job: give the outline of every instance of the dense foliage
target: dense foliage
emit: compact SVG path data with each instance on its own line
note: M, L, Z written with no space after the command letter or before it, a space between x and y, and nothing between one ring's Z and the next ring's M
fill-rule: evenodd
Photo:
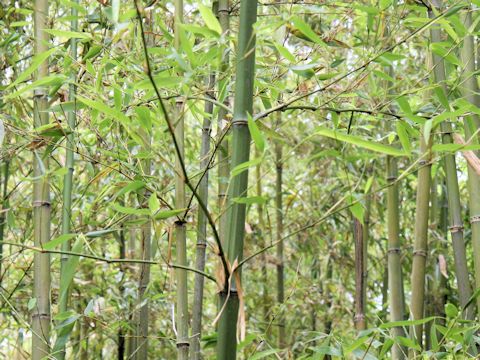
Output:
M72 359L199 359L194 343L199 339L202 358L231 359L232 352L245 359L410 358L476 357L480 345L477 302L480 286L480 163L477 157L480 104L478 84L478 1L302 1L181 1L59 0L14 1L0 0L0 119L3 123L0 182L0 310L0 357L7 359L41 358Z

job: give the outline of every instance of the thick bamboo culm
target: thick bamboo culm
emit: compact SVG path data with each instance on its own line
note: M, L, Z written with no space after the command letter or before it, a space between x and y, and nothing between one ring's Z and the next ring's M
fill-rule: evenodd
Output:
M252 114L253 108L253 91L255 60L255 36L253 30L253 25L256 21L257 13L257 0L241 0L240 7L240 25L239 29L234 104L234 112L232 124L232 149L231 164L232 168L249 160L250 144L250 135L247 122L248 114ZM227 281L220 292L220 302L222 310L218 326L217 360L235 360L237 339L236 333L239 304L238 290L240 275L240 271L234 273L230 288ZM231 264L242 259L246 208L245 204L233 203L229 200L227 214L227 228L225 242L228 260ZM229 199L246 196L248 185L248 169L230 179Z
M50 323L51 319L50 298L50 285L51 281L50 270L50 254L35 252L34 257L34 285L33 296L35 303L32 313L32 360L39 360L48 356L50 352ZM34 219L34 245L39 248L50 240L50 217L51 211L49 183L48 175L44 172L48 169L48 159L43 156L43 148L38 148L33 150L35 180L34 185L33 213ZM40 54L48 51L48 34L44 31L47 27L48 11L48 0L34 0L34 28L35 54ZM38 127L48 123L48 112L44 111L48 105L48 92L46 88L42 87L34 90L34 126ZM35 75L35 81L48 76L48 60L45 60L38 68Z
M456 278L459 295L460 304L463 308L468 302L472 294L469 278L469 273L467 265L466 252L463 235L463 222L461 212L460 198L455 157L453 153L447 152L444 156L444 167L446 176L447 196L448 200L449 228L452 240ZM432 52L434 77L436 82L442 86L443 91L447 94L445 66L443 58ZM441 121L442 142L445 144L453 144L452 132L453 134L452 126L448 120ZM441 29L437 23L430 28L431 42L437 43L442 42ZM464 318L471 319L473 315L473 309L470 305L465 311ZM436 0L431 3L439 10L442 8L441 0ZM429 17L435 18L433 11L429 11Z

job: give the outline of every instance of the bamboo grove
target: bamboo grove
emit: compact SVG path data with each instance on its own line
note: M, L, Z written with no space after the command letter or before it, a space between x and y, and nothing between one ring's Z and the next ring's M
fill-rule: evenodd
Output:
M443 0L280 1L234 0L131 0L0 0L0 359L192 359L460 359L480 357L480 89L480 1Z

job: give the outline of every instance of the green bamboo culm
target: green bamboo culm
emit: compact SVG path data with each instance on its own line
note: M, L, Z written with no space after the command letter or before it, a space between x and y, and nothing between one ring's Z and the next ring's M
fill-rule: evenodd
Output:
M148 357L148 338L149 316L149 302L146 293L150 280L151 265L147 263L140 264L138 283L138 303L141 304L136 314L136 331L134 360L146 360ZM148 219L141 227L140 255L142 260L151 260L152 219ZM145 17L145 28L150 29L149 33L145 35L147 46L154 46L153 35L153 15L150 11ZM141 133L145 146L145 152L151 155L152 133L152 128L147 129L142 129ZM142 194L139 194L139 202L142 207L148 209L150 196L157 196L148 190L144 190ZM145 178L151 176L152 168L152 161L150 156L141 162Z
M39 360L48 356L50 352L50 323L51 319L50 298L50 254L35 252L34 257L34 281L33 298L35 302L32 311L32 360ZM34 167L34 175L35 179L33 187L34 194L33 203L34 229L34 244L38 249L50 240L50 217L51 209L49 189L48 168L48 155L43 147L33 149ZM48 0L35 0L34 5L34 51L36 55L48 51L48 34L43 30L47 28L48 20ZM46 88L41 87L34 90L34 126L37 127L48 124L48 115L46 111L48 104L48 92ZM48 75L48 60L45 60L38 68L35 74L35 80L40 80Z
M474 270L476 289L480 288L480 178L472 167L468 164L468 180L469 210L472 246L473 246ZM462 80L460 89L463 99L478 107L480 103L479 89L475 75L475 45L472 33L467 33L464 38L461 50L461 62L462 66L461 73ZM464 116L464 128L466 140L473 144L478 144L478 136L473 136L479 128L480 118L478 115ZM469 8L462 13L462 21L467 31L471 31L472 21L471 9ZM480 297L477 297L477 316L480 316Z
M3 163L2 194L2 210L9 209L8 192L8 184L10 173L10 159L8 155L6 155ZM7 223L6 212L2 211L0 214L0 259L4 259L3 258L3 244L5 233L5 228ZM0 260L0 286L5 275L2 272L2 261Z
M66 137L66 158L65 167L67 171L64 176L62 219L62 234L69 234L71 231L72 218L71 214L72 210L72 193L73 183L74 163L75 131L77 119L76 118L76 110L67 113L67 123L69 131ZM66 254L61 254L60 285L59 313L65 313L68 309L70 299L69 282L68 275L66 275L69 256ZM71 82L69 86L68 101L75 103L76 99L76 73L74 70L74 64L77 58L77 38L70 38L70 56L72 60L72 69L70 73ZM69 337L73 325L60 328L55 348L55 355L56 359L61 360L65 359L66 353L66 343ZM73 6L71 12L72 19L71 22L71 31L78 31L78 11L77 7ZM67 252L71 250L71 242L68 240L62 243L62 251ZM78 5L78 0L73 1ZM60 344L58 349L57 344Z
M411 279L411 299L410 310L412 320L418 320L424 317L425 278L425 272L428 247L428 232L429 204L431 176L431 136L426 142L424 134L424 127L419 135L420 139L420 159L417 179L416 202L416 211L414 237L413 256ZM423 325L419 325L411 327L411 337L415 339L418 344L422 345Z
M250 144L251 137L248 127L248 115L253 113L253 90L255 66L255 36L253 30L253 25L256 21L257 13L257 0L241 0L240 7L240 22L238 42L234 104L234 111L232 125L232 152L231 163L232 169L249 160ZM221 312L218 328L217 360L236 360L236 333L239 304L237 281L241 275L237 270L232 279L230 289L227 280L219 294L220 298ZM245 204L233 203L230 199L227 214L227 227L225 243L228 260L232 266L236 260L240 261L243 254L243 246L246 208ZM246 196L248 185L248 169L232 178L229 189L229 199Z
M194 296L192 310L192 331L190 351L192 360L201 360L201 348L200 344L202 329L203 301L204 287L204 276L196 273L194 283ZM209 176L208 172L210 147L211 125L211 117L213 113L213 103L206 100L204 109L205 115L203 120L200 156L201 161L200 166L201 172L206 171L200 182L198 188L198 195L206 205L208 202L208 180ZM201 207L199 207L197 218L197 232L196 259L195 268L203 273L205 268L207 240L207 216ZM213 99L214 95L215 74L209 76L207 83L207 96Z
M455 157L453 153L447 152L444 156L444 166L446 177L447 194L449 215L449 228L452 240L454 257L455 272L459 294L460 305L464 308L472 295L472 292L469 279L469 273L467 265L466 252L463 235L463 222L461 212L460 198ZM445 94L447 94L445 65L442 57L432 53L434 76L436 83L440 84ZM441 121L442 142L445 144L452 144L453 140L452 135L453 131L452 126L448 120ZM434 24L430 29L431 40L432 44L442 42L440 24ZM470 306L465 309L464 318L468 319L472 319L474 309ZM441 0L436 0L431 3L436 7L437 11L441 11L442 5ZM435 17L433 11L429 11L430 19Z
M177 356L178 360L186 360L189 356L189 346L190 346L188 325L189 321L188 308L188 296L187 271L178 267L175 271L177 284L177 298L176 317L177 339ZM175 157L175 168L176 172L175 181L175 208L182 209L186 207L185 188L185 180L183 176L182 165L184 162L184 118L182 113L183 109L183 100L178 99L176 103L175 114L175 118L176 122L174 134L178 147L178 151ZM175 223L176 255L177 264L183 266L187 266L186 231L186 223L184 219L178 219ZM180 33L180 28L183 21L183 0L175 0L174 28L175 30L174 44L177 52L181 52Z
M390 313L390 321L400 321L404 320L404 308L405 310L401 256L400 227L399 214L400 210L399 205L398 172L397 160L395 157L387 156L387 181L389 185L387 192L387 218L388 240L388 280ZM404 349L398 344L394 344L392 348L392 359L400 360L405 358ZM393 336L406 336L403 327L395 327L393 330Z
M275 194L276 214L276 241L278 242L276 247L277 265L277 302L282 310L285 298L284 291L284 250L282 238L284 225L283 220L283 198L282 194L283 172L282 145L278 141L275 145L276 184ZM279 348L284 348L286 345L286 327L284 314L281 310L278 315L278 344ZM281 114L278 112L278 121L277 128L280 124Z
M365 267L364 261L365 261L364 255L365 251L364 249L365 245L364 236L364 225L360 220L353 216L353 235L355 246L355 305L354 314L355 312L354 320L355 330L361 331L366 329L366 317L365 310L366 306L365 302L366 298L364 294L365 287L364 283L365 279L364 273Z
M228 201L228 196L227 192L230 168L229 159L229 142L224 136L223 139L219 139L218 150L218 204L219 214L218 231L221 241L225 242L226 226L226 204ZM227 76L229 67L229 50L222 51L222 57L220 67L220 76L218 80L218 91L220 98L223 98L223 103L227 106L231 103L228 94L229 77ZM229 0L218 0L218 18L222 31L222 36L227 36L230 28L229 17L230 8ZM218 133L221 138L223 132L227 130L229 125L227 118L227 111L222 106L218 112Z

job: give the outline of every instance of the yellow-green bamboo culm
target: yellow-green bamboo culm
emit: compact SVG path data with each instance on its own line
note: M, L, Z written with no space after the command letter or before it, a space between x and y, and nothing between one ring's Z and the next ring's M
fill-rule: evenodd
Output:
M66 135L66 156L65 167L67 171L64 176L63 187L62 228L62 234L67 234L71 233L72 216L72 194L74 166L74 157L76 118L76 109L67 112L67 122L70 133ZM70 81L68 97L70 102L75 103L76 99L76 73L73 69L77 56L77 38L70 38L70 56L72 60L72 69L70 72ZM64 293L63 286L71 287L66 276L67 268L67 264L69 257L67 254L61 254L60 285L60 294ZM66 345L71 329L66 328L59 331L58 337L62 336L68 338L60 342L61 345L59 349L55 349L55 355L56 359L61 360L65 359L66 351ZM70 291L67 289L64 296L60 296L59 303L59 313L65 313L68 309L70 298ZM72 5L71 14L72 18L71 23L71 31L78 31L78 8ZM71 250L71 245L69 240L62 243L62 251L67 252ZM78 4L78 0L73 1Z
M240 7L240 25L239 29L234 102L234 111L232 123L232 151L231 164L232 168L249 160L250 144L250 133L248 127L248 114L252 114L253 108L253 90L255 66L255 36L253 30L253 25L256 21L257 13L257 0L241 0ZM233 276L230 288L226 280L219 295L222 310L218 326L217 360L236 360L236 343L237 339L236 332L239 306L238 285L237 281L241 278L238 269ZM233 203L230 199L227 214L227 228L225 242L228 260L232 266L236 260L240 261L243 254L243 246L246 208L245 204ZM248 169L232 177L229 189L229 199L246 196L248 185Z
M176 300L177 358L179 360L187 360L189 356L189 326L187 276L187 272L185 269L175 268L176 280ZM174 134L178 147L175 158L175 208L182 209L186 207L185 188L185 181L182 169L182 165L184 158L184 131L183 100L179 98L176 103L175 114L175 130ZM183 266L187 266L186 231L186 221L180 217L175 223L176 254L177 264ZM175 49L179 52L181 51L180 36L180 27L183 21L183 0L175 0L175 12L174 16L175 34L174 41Z
M190 351L192 360L201 360L201 348L200 344L202 329L203 301L204 287L204 276L200 274L196 273L194 283L194 294L192 310L192 331ZM203 120L201 145L200 154L200 171L205 173L200 181L198 188L198 195L206 205L208 203L208 183L209 173L208 171L209 161L211 127L211 117L213 113L213 103L206 101L204 109L205 115ZM203 272L205 268L207 240L207 218L205 212L199 206L197 218L197 235L195 268ZM213 99L214 93L215 75L209 75L207 86L207 96Z
M227 138L223 137L218 145L218 197L219 219L218 225L220 238L223 243L225 241L226 225L226 205L228 201L228 196L227 192L230 168L229 163L229 143ZM229 81L228 73L229 63L229 49L225 49L222 53L222 57L220 67L220 74L223 74L218 79L218 92L220 97L223 98L223 102L227 107L230 102L227 89ZM228 35L230 25L229 20L230 7L229 0L218 0L218 18L222 31L222 36ZM227 113L225 108L221 107L218 112L218 131L219 137L222 137L222 132L228 130L229 121L227 121Z
M468 164L468 183L469 205L469 212L471 231L471 237L473 249L475 283L477 289L480 288L480 178L472 167ZM460 86L459 86L463 99L478 107L480 106L480 100L479 89L475 75L475 45L472 33L467 33L464 38L461 50L461 62L462 66L461 73L462 81ZM478 144L478 135L474 137L473 136L479 128L480 118L478 115L464 116L464 128L466 140L470 140L470 144ZM467 8L462 15L463 23L467 31L471 31L472 20L471 9ZM480 297L476 297L477 311L477 316L480 316Z
M278 242L276 247L277 265L277 301L281 310L285 299L284 290L284 260L283 256L284 250L282 238L284 225L283 222L282 183L283 171L282 146L278 141L275 145L275 155L276 177L275 203L276 205L276 241ZM278 344L279 348L284 348L286 345L286 327L284 314L280 310L278 321ZM278 112L278 122L277 127L279 127L281 114Z
M424 318L425 279L425 272L428 247L428 233L429 203L431 179L431 139L425 140L424 131L424 127L419 135L420 139L420 159L417 179L416 202L416 210L412 267L411 278L411 299L410 310L412 320L418 320ZM418 325L411 328L411 336L422 346L423 325Z
M46 358L50 352L50 323L51 319L50 298L50 254L35 252L34 257L34 281L33 298L35 302L32 311L32 360L38 360ZM34 167L34 192L33 205L34 227L34 245L39 249L50 240L50 217L51 209L49 189L48 168L48 155L43 147L33 149ZM48 27L48 0L34 0L34 54L41 54L47 51L49 36L44 30ZM48 90L44 87L34 89L34 126L39 127L48 123L48 115L46 111L48 104ZM48 75L48 60L45 60L38 68L35 74L35 80L40 80Z
M449 222L449 229L452 239L454 258L455 272L459 294L460 305L464 308L472 295L467 264L466 252L463 235L463 222L461 212L460 198L455 157L453 153L447 152L444 156L444 168L446 176ZM437 84L441 86L446 96L448 92L446 84L446 77L444 59L432 52L434 77ZM449 120L443 120L440 125L442 134L442 142L445 144L453 144L452 135L453 131ZM440 24L435 24L430 27L431 40L432 44L442 42ZM465 311L464 318L471 319L473 314L473 309L470 305ZM441 0L436 0L431 3L440 11L442 6ZM429 16L432 18L436 17L433 12L429 10Z

